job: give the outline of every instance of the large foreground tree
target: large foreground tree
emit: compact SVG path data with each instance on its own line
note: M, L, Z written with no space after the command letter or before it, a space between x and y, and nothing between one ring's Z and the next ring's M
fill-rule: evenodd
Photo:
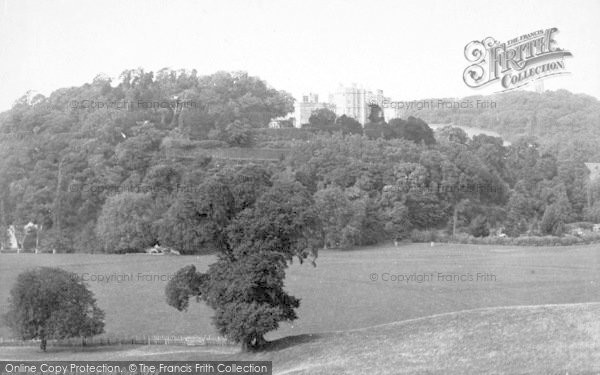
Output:
M288 294L284 289L285 269L295 256L301 261L311 256L313 263L316 256L318 219L311 196L303 186L296 182L277 182L258 199L254 205L240 212L227 228L227 243L220 249L217 261L211 265L206 273L199 273L193 265L181 269L166 287L167 303L181 311L188 307L190 297L195 296L204 301L215 310L214 323L221 334L236 342L241 342L243 350L260 349L265 343L264 335L268 332L277 329L281 321L294 321L297 317L295 309L299 307L300 300Z

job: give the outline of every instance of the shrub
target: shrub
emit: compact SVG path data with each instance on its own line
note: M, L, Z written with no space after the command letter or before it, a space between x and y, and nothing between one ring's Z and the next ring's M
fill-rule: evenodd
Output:
M584 211L584 215L586 220L596 223L600 223L600 202L596 202L590 207L586 207Z
M565 229L564 222L564 215L561 208L558 204L554 204L547 207L545 211L540 224L540 228L543 234L551 234L555 236L559 236L563 234Z
M565 225L565 230L570 230L578 228L591 231L593 229L594 223L592 222L574 222Z
M228 143L220 140L202 140L200 141L195 142L196 147L203 149L208 149L221 148L228 147Z
M490 232L488 223L486 217L482 215L478 215L471 223L469 227L469 232L472 236L477 237L485 237L489 236Z
M309 129L303 128L289 128L279 129L261 128L253 129L255 139L257 143L261 144L261 147L264 147L263 143L268 142L282 141L301 140L305 141L311 139L315 138L315 131Z
M254 140L253 135L252 128L249 124L243 123L237 120L232 123L226 126L224 132L225 140L230 146L239 147L249 147L253 144Z
M447 242L450 240L450 236L438 230L421 230L415 229L410 233L410 238L412 242Z
M75 249L72 238L72 236L65 232L58 234L55 229L50 231L44 232L40 239L40 251L45 252L51 253L55 251L59 253L73 253Z

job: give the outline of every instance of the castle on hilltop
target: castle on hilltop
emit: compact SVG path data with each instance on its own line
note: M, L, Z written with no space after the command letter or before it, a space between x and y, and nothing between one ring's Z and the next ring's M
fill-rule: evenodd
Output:
M320 102L317 94L312 94L304 95L299 104L299 125L307 124L311 115L315 110L325 108L332 110L338 117L344 115L355 119L363 126L367 123L370 115L372 106L377 105L382 109L384 118L387 120L398 117L396 108L392 108L390 98L384 96L383 90L369 90L355 84L348 86L340 84L334 93L330 93L328 102Z

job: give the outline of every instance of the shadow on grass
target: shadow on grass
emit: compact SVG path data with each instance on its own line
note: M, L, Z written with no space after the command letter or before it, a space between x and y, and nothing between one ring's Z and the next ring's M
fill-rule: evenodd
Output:
M44 352L39 348L33 348L38 354L42 355L46 354L51 355L51 354L72 353L87 353L120 352L126 349L134 349L143 348L147 346L141 345L93 345L79 346L73 345L75 346L49 346L46 352Z
M348 247L341 247L319 248L319 255L321 252L326 253L330 252L333 253L341 253L362 252L367 252L371 250L387 250L400 249L404 247L408 247L412 245L420 245L429 244L429 242L413 242L408 239L399 241L396 246L393 241L388 241L382 242L378 244L372 245L360 245ZM435 242L436 245L443 244L440 242Z
M261 351L265 352L269 352L281 350L299 345L308 343L316 341L322 338L324 336L320 334L301 334L303 335L290 336L275 340L271 341L265 344Z

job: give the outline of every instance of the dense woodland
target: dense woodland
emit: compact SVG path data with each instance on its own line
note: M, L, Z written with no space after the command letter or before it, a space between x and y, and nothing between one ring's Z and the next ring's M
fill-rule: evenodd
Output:
M600 188L588 185L588 171L583 162L600 162L597 145L600 105L596 99L563 91L540 94L520 92L497 95L495 111L422 111L389 121L374 115L364 130L352 119L319 110L304 129L265 129L270 120L293 112L293 97L246 73L223 73L200 77L195 71L162 70L156 73L139 70L124 71L116 83L101 75L84 86L56 90L49 97L26 95L16 101L12 109L0 114L0 226L38 224L41 249L65 252L137 252L158 243L191 255L236 248L248 227L266 231L270 223L256 223L257 218L270 218L295 228L316 228L317 247L348 247L410 237L412 231L437 229L452 233L466 232L479 238L501 229L511 237L524 234L563 235L567 223L585 221L600 222ZM513 143L505 148L502 139L483 135L470 139L461 129L448 127L433 134L426 121L483 127L506 135ZM214 158L213 149L282 150L280 158ZM108 108L88 108L91 102L113 104ZM297 218L289 215L290 204L297 204ZM156 106L149 104L166 102L176 105ZM574 132L581 136L563 137Z
M508 141L515 141L522 136L534 136L542 143L561 143L565 141L565 134L569 135L568 139L574 139L597 145L600 135L600 101L596 98L583 94L574 94L566 90L548 91L541 93L520 90L486 96L472 96L458 99L454 98L441 98L419 100L409 109L403 110L403 117L413 116L421 118L429 123L442 124L453 124L483 128L495 131Z

